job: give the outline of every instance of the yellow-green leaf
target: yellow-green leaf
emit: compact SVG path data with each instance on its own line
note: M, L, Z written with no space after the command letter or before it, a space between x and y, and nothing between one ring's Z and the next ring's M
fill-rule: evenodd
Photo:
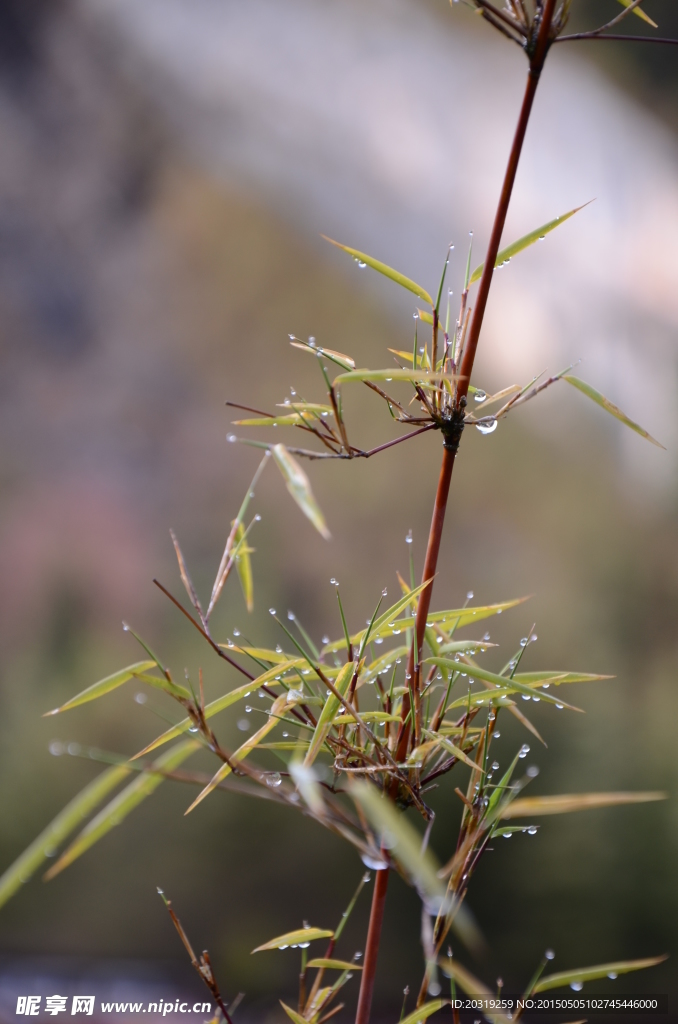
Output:
M357 970L359 971L363 969L361 965L341 960L322 958L318 958L312 960L307 963L307 968L332 969L344 971L348 970L352 971Z
M365 264L416 295L425 301L433 307L433 301L430 295L423 287L387 265L353 248L344 245L323 235L327 241L351 255L357 260Z
M565 222L575 214L589 204L587 203L560 216L522 237L499 252L495 262L495 268L499 266L543 237ZM481 278L485 263L481 263L473 272L469 280L469 287Z
M186 815L195 809L232 771L232 764L241 762L254 750L259 743L279 722L286 709L292 706L287 700L287 695L282 695L274 701L270 711L270 716L263 726L238 748L230 758L230 763L224 763L185 812Z
M602 408L653 444L665 450L664 446L654 438L643 428L629 417L618 407L588 383L573 375L566 374L561 378L583 393Z
M279 1000L282 1007L290 1019L292 1020L293 1024L309 1024L308 1020L281 1000Z
M472 997L479 997L484 1000L496 1000L496 993L490 990L455 959L451 958L439 959L439 965L444 973L449 977L454 979L455 983L468 995ZM483 1010L484 1016L495 1024L510 1024L510 1019L499 1011L494 1011L488 1008Z
M310 413L291 413L283 415L236 420L232 421L234 425L251 426L295 426L316 420L316 416Z
M154 661L141 661L119 671L92 685L59 707L46 713L43 717L57 714L98 698L110 692L126 682L134 675L154 668L156 664Z
M654 28L658 28L658 25L639 7L637 7L631 12L643 20L648 24ZM617 0L627 9L631 4L633 0Z
M354 381L399 381L426 382L446 380L453 381L459 378L451 374L445 374L438 370L390 368L386 369L358 369L339 374L333 381L333 386L339 386L344 383Z
M250 555L252 550L246 543L244 524L239 520L236 530L234 539L236 568L248 612L252 612L254 607L252 566Z
M152 794L164 780L165 775L153 773L153 767L163 772L171 772L199 748L200 744L195 740L187 740L171 749L157 759L149 770L136 778L96 815L44 877L50 879L67 867L113 828L120 823L145 799Z
M330 692L320 715L308 750L303 763L307 768L313 764L329 733L335 717L341 706L340 701L334 693ZM348 662L341 669L334 684L338 692L344 697L347 691L355 669L354 662Z
M576 970L555 973L541 978L535 985L533 990L534 994L569 985L573 983L593 981L608 977L612 974L616 976L655 966L667 960L666 954L661 956L635 960L615 962Z
M564 702L560 697L556 697L537 689L535 685L528 686L518 680L498 675L481 668L474 663L462 662L457 662L452 659L436 657L424 659L424 664L431 664L454 671L466 670L469 677L480 679L493 684L498 689L489 691L485 694L472 694L472 702L486 698L503 697L518 692L531 697L538 695L539 699L551 703L558 704L571 710L580 710ZM552 681L551 675L546 678ZM465 701L466 697L459 699Z
M132 675L137 681L145 683L163 691L174 697L190 700L192 696L191 692L185 687L168 680L164 677L151 675L145 672L134 672Z
M288 490L299 507L319 532L326 540L330 538L330 534L321 511L315 499L307 476L299 464L282 444L276 444L271 450L273 455L286 483Z
M434 733L427 729L423 729L424 733L430 740L432 746L441 746L456 758L475 770L480 770L476 762L457 746L439 734ZM416 751L414 751L411 756L413 760L419 760L415 756Z
M316 927L309 927L295 930L277 937L259 946L252 950L252 954L263 951L278 949L283 949L293 946L310 943L312 941L323 938L332 938L335 933L331 930L318 928Z
M334 350L297 341L292 339L291 344L292 346L317 356L324 356L347 369L351 369L355 367L355 361L349 356Z
M437 999L432 1001L427 1002L400 1021L400 1024L415 1024L426 1019L436 1013L444 1006L448 1004L448 1001L443 999Z
M40 867L45 859L53 855L56 849L108 795L121 782L130 774L130 770L123 766L113 766L102 773L93 780L72 800L66 806L0 877L0 906L4 905L14 894Z
M661 792L620 792L573 794L520 798L513 801L500 815L504 819L537 815L548 815L566 813L583 810L623 805L660 801L668 798L668 794Z

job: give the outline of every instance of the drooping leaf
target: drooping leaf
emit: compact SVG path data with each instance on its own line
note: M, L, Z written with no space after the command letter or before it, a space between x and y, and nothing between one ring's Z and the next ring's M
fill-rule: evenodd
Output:
M185 700L189 700L192 696L191 692L184 686L166 679L165 677L155 676L145 672L134 672L133 678L140 682L145 683L163 691L174 697Z
M364 968L354 963L340 960L323 958L318 958L312 960L307 963L307 968L315 968L341 970L359 971Z
M256 732L237 749L230 758L230 763L223 764L185 812L186 815L193 811L232 771L232 765L243 761L256 748L259 743L278 723L285 710L292 706L285 695L276 698L269 713L270 717L260 729Z
M244 524L240 520L237 524L234 544L236 552L235 559L236 567L246 605L247 611L252 613L254 606L252 565L250 555L253 549L248 546L246 541Z
M353 358L349 356L331 349L319 346L315 346L296 340L292 340L291 345L297 348L310 353L316 356L320 355L341 366L345 369L352 369L356 366Z
M299 507L326 541L330 538L330 534L321 511L312 492L308 477L299 464L282 444L277 444L271 450L285 481L289 492Z
M310 927L295 930L277 937L259 946L252 950L252 954L263 951L278 949L285 949L291 946L298 946L322 938L332 938L334 934L332 930Z
M561 377L584 394L606 411L656 446L666 450L664 446L654 438L643 428L629 417L613 403L589 384L577 377L569 374L565 374Z
M119 824L145 799L152 794L165 779L165 775L153 773L152 767L164 772L172 772L201 746L196 740L186 740L159 757L148 771L138 776L95 816L44 877L49 880L66 868L114 827Z
M565 222L589 203L587 203L560 216L522 237L499 252L495 262L495 267L499 266L539 240ZM481 278L485 263L481 263L473 272L469 281L469 286Z
M304 760L304 765L308 768L313 764L329 733L334 719L341 707L341 703L335 694L331 692L326 700L322 711L318 719L314 734ZM334 684L338 692L345 696L355 669L354 662L347 662L341 669Z
M107 796L118 785L130 774L130 770L122 766L115 766L106 770L93 780L72 800L66 806L0 877L0 906L4 905L14 894L40 867L46 858L52 856L58 847Z
M448 1000L440 999L436 999L423 1004L423 1005L408 1015L400 1021L400 1024L414 1024L427 1019L448 1004Z
M119 671L92 685L59 707L46 713L42 717L46 717L57 714L98 698L110 692L128 681L134 674L147 671L155 667L155 661L141 661Z
M639 7L635 7L632 13L639 17L652 27L658 29L658 25ZM619 3L626 8L630 6L633 0L618 0Z
M360 262L364 263L402 287L421 298L433 308L433 301L430 295L423 287L387 265L353 248L344 245L323 235L322 237L332 244L346 252Z
M610 792L604 793L572 794L535 797L526 797L517 799L500 814L503 819L526 816L560 814L583 810L614 806L660 801L668 798L668 794L661 792Z
M579 982L587 982L649 968L658 965L667 959L666 955L661 956L635 960L615 962L576 970L555 973L541 978L532 989L535 994Z

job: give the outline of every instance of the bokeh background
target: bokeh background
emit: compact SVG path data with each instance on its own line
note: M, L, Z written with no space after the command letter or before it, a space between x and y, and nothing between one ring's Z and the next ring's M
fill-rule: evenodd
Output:
M54 738L132 754L159 731L160 697L138 706L133 685L60 719L42 719L42 712L139 655L119 623L126 618L180 674L203 666L210 696L236 683L150 583L154 575L178 589L169 529L176 529L202 593L210 587L228 528L257 461L256 451L227 443L230 398L265 409L295 390L322 398L313 363L287 345L289 332L350 353L363 365L383 365L386 349L410 346L414 303L322 242L321 232L370 252L434 288L448 242L456 243L448 282L458 295L470 229L481 260L525 75L523 56L462 6L426 0L7 0L0 7L0 424L1 864L4 868L99 769L82 758L49 755ZM611 673L615 680L570 691L586 715L534 711L549 748L530 753L541 770L534 793L646 788L670 792L667 803L544 820L537 837L518 836L486 858L469 899L492 950L475 972L518 989L548 945L560 968L678 950L677 814L678 416L678 74L674 50L588 42L556 49L540 89L506 231L509 240L591 198L596 202L497 276L482 342L476 382L491 390L582 359L580 372L662 440L668 451L653 448L574 394L551 391L488 437L464 436L434 603L454 607L471 588L481 603L530 593L531 603L489 625L494 639L510 652L536 619L538 636L531 665ZM278 1020L277 996L293 992L297 965L291 952L249 957L251 947L302 922L332 927L364 869L355 855L312 824L223 792L183 818L192 790L170 784L49 886L36 877L0 912L4 1014L20 978L107 978L141 987L160 977L196 987L154 887L168 891L198 947L209 947L228 995L246 991L241 1013L248 1020ZM426 436L363 464L314 464L308 471L334 537L326 544L301 516L272 469L262 479L256 499L255 612L248 617L234 580L223 599L216 630L276 643L268 607L292 608L315 638L339 628L330 576L339 577L352 625L358 629L382 589L407 569L406 533L411 527L420 571L440 452L439 438ZM377 1016L392 1020L405 984L419 985L418 900L394 878L378 977ZM391 436L380 407L357 393L349 398L352 435L366 445ZM447 789L439 792L436 851L447 857L460 811ZM678 991L673 962L623 983L625 991ZM369 900L365 895L347 932L345 955L362 948ZM678 18L670 0L646 0L665 35L678 35ZM528 737L506 724L500 741L509 751ZM613 0L598 0L595 17L618 13ZM236 737L235 716L219 726L226 743Z

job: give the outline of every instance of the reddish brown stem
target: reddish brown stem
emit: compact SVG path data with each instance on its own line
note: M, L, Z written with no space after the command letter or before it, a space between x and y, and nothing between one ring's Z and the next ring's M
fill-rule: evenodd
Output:
M359 997L356 1015L356 1024L368 1024L371 1008L379 947L384 914L389 875L389 869L384 869L376 872L364 961Z

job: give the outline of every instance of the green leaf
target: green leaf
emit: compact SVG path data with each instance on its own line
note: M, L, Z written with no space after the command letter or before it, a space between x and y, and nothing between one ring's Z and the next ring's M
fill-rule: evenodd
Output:
M427 729L423 729L423 733L431 740L432 746L440 746L451 754L460 761L466 764L474 770L479 770L478 766L475 761L471 758L461 749L442 736ZM416 750L411 755L412 760L418 760L415 756Z
M332 930L310 927L295 930L277 937L259 946L252 950L252 954L263 951L278 949L284 949L294 945L298 946L301 943L309 943L312 941L323 938L332 938L334 934Z
M635 7L632 13L636 15L654 28L658 28L658 25L639 7ZM631 4L632 0L618 0L619 3L627 9Z
M369 682L374 679L382 673L389 670L395 659L406 656L410 650L408 646L402 645L388 651L369 664L360 679L359 685Z
M40 867L45 859L52 855L54 851L108 795L112 790L130 774L130 770L123 766L115 766L106 770L94 779L72 800L66 806L0 877L0 906L4 905L14 894Z
M266 417L243 419L232 421L234 425L251 426L296 426L315 421L318 417L310 413L292 413L288 414Z
M611 675L606 675L586 673L566 672L531 672L529 673L516 673L514 679L527 685L537 684L542 686L545 684L558 686L559 685L584 682L589 682L613 679L615 677Z
M323 235L324 239L341 249L360 261L421 298L433 308L433 300L427 291L421 286L387 265L357 250L337 242Z
M583 810L614 806L660 801L668 798L668 793L656 792L620 792L573 794L521 798L514 801L499 816L504 819L526 816L560 814Z
M309 1024L308 1020L287 1005L281 1000L279 1000L281 1005L288 1016L292 1020L293 1024Z
M586 203L547 223L519 239L498 253L495 263L495 268L525 249L552 231L589 204ZM469 286L481 278L485 263L481 263L473 272L469 281Z
M334 719L342 705L334 693L330 692L320 715L308 750L304 760L304 764L307 768L313 764L329 733ZM355 670L354 662L347 662L341 669L334 684L339 693L345 698L352 676Z
M288 490L300 508L326 541L330 538L330 534L321 511L313 495L309 480L302 468L282 444L277 444L270 449L285 480Z
M318 958L312 960L307 963L307 968L313 968L342 970L358 971L363 970L362 966L349 962L340 960L323 958Z
M57 714L98 698L110 692L126 682L136 674L152 669L156 666L156 661L142 661L127 667L92 685L59 707L46 713L43 717Z
M355 368L355 362L352 357L336 351L319 346L311 345L307 343L296 340L292 340L291 345L316 356L322 356L327 358L331 361L347 370ZM298 403L294 403L296 408Z
M466 670L469 677L480 679L493 684L497 688L483 693L473 693L471 697L472 703L481 703L494 698L505 697L517 692L531 697L538 696L540 700L554 704L558 704L571 710L581 710L566 703L560 698L537 689L535 685L529 686L515 679L511 679L485 670L476 665L465 662L457 662L452 659L436 657L425 658L423 664L431 664L454 671ZM467 698L463 697L456 701L453 706L458 706L459 702L465 702ZM549 674L548 679L552 680Z
M455 983L469 996L492 1001L497 999L496 992L493 992L475 977L455 959L449 958L444 958L438 961L440 967L447 976L454 979ZM484 1016L494 1024L510 1024L510 1018L498 1011L493 1011L489 1009L483 1009Z
M250 555L252 550L246 543L244 523L238 521L234 541L236 553L235 559L236 567L246 605L247 611L252 613L254 606L252 565Z
M432 581L430 580L424 582L413 590L409 591L375 621L372 626L370 636L372 640L381 637L393 635L393 631L389 625L407 606L413 602L416 598ZM343 648L347 646L345 639L327 645L321 650L323 655ZM359 647L367 630L363 630L351 637L351 645ZM393 628L397 627L400 633L401 627L406 629L405 622L412 626L414 618L400 620Z
M169 694L171 696L185 700L190 700L192 696L191 692L185 687L175 683L163 677L154 676L144 672L135 672L132 677L140 682L146 683Z
M359 369L340 374L334 379L333 384L336 387L344 383L354 381L400 381L427 382L444 380L453 381L460 378L450 374L443 374L440 370L436 371L421 369L401 369L396 367L385 369Z
M112 829L119 824L144 800L153 793L164 780L164 775L153 773L153 767L165 772L172 772L201 746L196 740L187 740L173 748L157 759L149 770L135 779L97 814L60 858L45 875L45 880L51 879L72 863Z
M426 1019L448 1004L448 1000L439 999L425 1003L406 1017L400 1021L400 1024L415 1024Z
M575 982L584 982L598 980L613 975L624 974L658 965L667 959L666 955L661 956L635 960L615 962L576 970L561 972L543 977L536 983L533 990L534 994L560 987L567 986Z
M665 450L664 446L650 435L645 429L631 419L613 403L589 384L577 377L569 374L564 374L561 378L578 389L602 408L653 444Z

